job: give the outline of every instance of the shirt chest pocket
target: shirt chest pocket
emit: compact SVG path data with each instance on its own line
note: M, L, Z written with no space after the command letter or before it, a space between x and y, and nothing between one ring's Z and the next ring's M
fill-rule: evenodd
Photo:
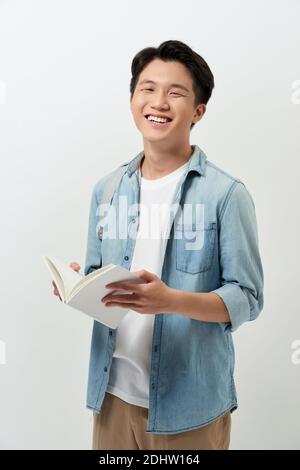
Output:
M174 230L174 234L176 249L176 267L178 270L193 274L204 272L210 269L213 259L215 249L216 237L216 222L209 222L201 226L195 223L191 224L177 224Z

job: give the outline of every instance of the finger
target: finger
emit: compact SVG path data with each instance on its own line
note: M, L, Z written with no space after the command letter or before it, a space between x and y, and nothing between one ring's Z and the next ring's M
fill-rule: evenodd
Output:
M53 290L53 294L56 296L58 296L60 300L62 300L60 296L60 294L54 281L52 281L52 285L54 286Z
M141 287L138 285L134 283L129 283L123 282L121 283L112 283L105 285L105 287L110 289L112 288L117 290L120 289L129 290L133 292L140 292Z
M55 295L59 297L60 300L62 300L60 294L58 290L56 290Z
M76 262L72 262L71 264L70 262L70 267L74 270L79 271L80 269L80 265Z
M56 294L55 295L59 294L59 291L55 283L53 281L54 290L52 291Z
M110 302L105 306L109 307L112 306L116 306L124 308L136 310L138 309L136 304L128 303L111 302Z
M138 297L135 301L132 297L132 295L125 295L125 294L120 296L114 295L107 298L105 297L101 299L101 302L105 303L108 302L116 302L125 303L132 302L137 303L138 301Z
M57 295L62 302L62 300L58 290L54 290L54 292L53 292L56 297Z
M123 289L120 287L121 288L114 289L114 288L111 290L110 291L107 295L107 296L112 295L117 295L121 293L128 293L128 290L127 289Z

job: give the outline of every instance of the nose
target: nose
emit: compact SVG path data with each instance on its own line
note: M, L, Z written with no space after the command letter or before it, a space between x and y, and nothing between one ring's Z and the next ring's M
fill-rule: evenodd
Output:
M158 93L153 99L154 104L152 106L153 109L161 110L162 109L169 109L169 106L167 102L163 92L162 93Z

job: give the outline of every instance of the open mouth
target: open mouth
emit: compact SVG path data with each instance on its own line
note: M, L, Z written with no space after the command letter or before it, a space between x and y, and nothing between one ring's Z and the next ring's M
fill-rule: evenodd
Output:
M144 116L145 118L152 127L157 128L164 128L168 126L172 121L172 119L168 118L162 119L161 121L151 120L148 119L150 115L149 113L148 115Z

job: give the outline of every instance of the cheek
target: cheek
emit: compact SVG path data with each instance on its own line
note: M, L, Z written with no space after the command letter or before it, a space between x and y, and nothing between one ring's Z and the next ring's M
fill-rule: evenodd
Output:
M132 109L136 112L139 111L143 110L143 109L147 104L147 100L144 98L140 96L136 96L131 104Z
M188 109L185 107L181 107L177 109L176 108L175 114L177 117L178 121L178 125L183 126L188 125L188 124L192 119L193 115L192 111Z
M136 121L141 121L143 118L144 120L144 113L146 109L146 105L143 103L138 103L136 102L131 108L132 113L135 120Z

